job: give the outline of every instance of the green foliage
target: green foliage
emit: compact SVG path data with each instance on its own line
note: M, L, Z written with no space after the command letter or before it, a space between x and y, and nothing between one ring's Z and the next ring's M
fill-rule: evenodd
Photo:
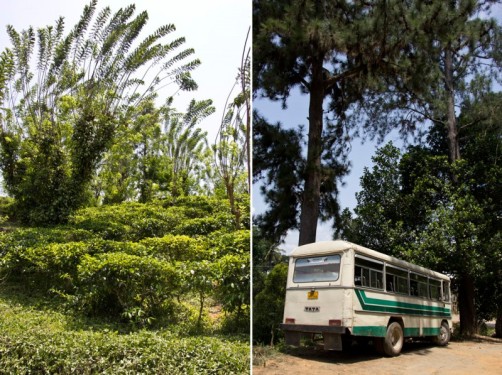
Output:
M149 18L146 11L134 16L135 6L131 5L112 14L110 8L105 8L95 16L97 4L95 0L85 7L80 20L70 32L65 35L63 17L56 21L56 25L39 29L36 34L32 27L19 33L11 25L6 28L13 47L2 53L0 60L0 105L2 109L0 143L0 163L7 191L15 198L18 217L25 222L43 224L65 223L72 212L87 202L89 186L104 154L112 145L119 127L130 123L139 109L147 108L154 98L161 82L174 84L183 90L194 90L196 86L189 73L200 64L199 60L186 61L195 52L191 49L181 50L185 38L177 38L165 45L161 41L176 29L173 25L162 26L155 32L138 43L138 36ZM145 122L146 118L139 118L139 123ZM112 199L117 199L118 192Z
M103 201L105 204L118 203L128 200L136 199L143 203L161 198L182 196L202 192L206 192L208 188L206 178L208 171L209 150L207 146L206 134L197 126L215 111L211 100L198 101L192 100L185 113L179 113L172 106L172 98L169 98L164 106L156 108L153 100L143 103L137 107L130 109L130 120L120 124L117 129L117 136L110 150L106 153L98 175L93 183L92 188L96 196L104 195Z
M206 236L213 232L221 230L227 231L231 231L234 227L233 215L229 214L222 213L216 216L200 218L188 219L181 223L173 229L173 233L180 234L185 234L191 236Z
M94 257L88 255L84 256L78 267L78 285L75 297L76 302L81 310L88 314L121 318L139 325L151 324L154 318L162 316L166 321L173 319L172 297L180 287L179 276L175 266L150 257L141 257L123 253L118 252L98 255Z
M169 231L174 229L178 222L183 221L183 216L179 214L183 209L174 209L159 210L156 206L133 203L126 203L119 205L112 205L95 208L89 208L81 210L75 215L71 219L70 223L76 227L91 231L106 239L117 240L139 240L143 238L155 236L162 236Z
M185 235L175 235L169 234L161 238L146 238L140 241L140 242L147 250L149 254L169 262L182 261L200 261L209 257L209 252L207 251L205 243L199 239L195 239Z
M268 273L265 280L263 289L258 293L254 299L253 322L253 340L257 343L274 344L281 337L281 332L278 325L282 322L283 317L288 267L288 263L279 263Z
M205 336L183 337L164 331L150 331L142 330L123 335L112 327L89 327L63 313L47 310L40 311L17 304L12 304L2 297L0 304L0 325L2 329L0 336L0 373L11 374L37 373L122 374L138 373L149 374L244 374L249 372L249 346L246 340L240 341L230 338L225 339Z
M231 91L228 96L229 100L234 90L238 86L239 90L233 101L228 104L228 99L226 105L226 112L223 116L215 143L212 148L214 156L215 172L225 189L226 195L230 202L231 210L235 217L236 228L240 227L241 218L242 214L236 201L240 192L250 193L251 185L251 162L250 158L251 118L251 89L250 50L247 46L249 31L244 45L240 69Z
M216 291L217 300L222 303L224 310L234 315L229 317L237 322L241 332L245 333L249 332L249 325L250 313L249 309L250 305L250 258L249 253L236 255L230 254L224 256L216 262L217 274L219 278L219 282Z
M230 232L220 231L211 233L207 238L209 249L214 252L216 258L218 258L228 254L248 254L250 250L250 243L251 239L249 230L242 230Z
M190 195L198 192L201 188L200 183L204 180L207 173L207 161L210 155L206 139L207 134L197 127L200 122L216 111L211 100L197 101L193 100L189 103L186 113L179 113L172 109L167 107L164 108L164 119L165 139L162 150L168 163L167 165L166 180L161 182L164 184L163 190L167 191L169 195L174 197ZM210 188L205 185L204 189Z
M71 291L75 280L77 268L81 258L84 254L88 254L89 250L88 246L84 243L80 242L70 242L61 244L55 243L34 247L25 248L20 246L13 247L2 259L2 271L15 278L22 278L31 287L44 290L55 289L59 289L65 292Z
M298 227L299 218L299 210L303 188L302 184L303 172L305 165L302 155L302 130L284 129L280 122L274 125L270 124L261 116L255 112L253 118L253 178L255 182L263 179L264 185L259 189L269 208L266 213L260 215L254 220L260 229L277 242L286 234L289 229Z
M202 332L211 326L207 315L208 301L223 306L228 321L239 322L233 327L239 332L246 332L249 315L249 253L250 233L245 230L235 231L228 201L204 197L186 197L173 201L169 200L150 204L126 203L78 210L68 225L51 228L23 228L0 233L0 272L8 280L38 292L59 296L70 310L82 312L91 317L99 317L123 322L132 327L150 326L159 327L172 326L185 319L179 332Z

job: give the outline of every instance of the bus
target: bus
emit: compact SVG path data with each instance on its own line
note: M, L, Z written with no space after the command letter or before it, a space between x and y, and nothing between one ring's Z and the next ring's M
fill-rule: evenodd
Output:
M299 346L301 338L308 335L322 334L325 350L341 350L346 345L351 345L354 340L372 342L379 353L389 356L400 355L405 338L430 338L440 346L446 346L450 340L452 323L451 310L450 277L442 274L346 241L337 240L314 243L297 247L289 255L289 264L286 291L283 323L281 325L287 345Z

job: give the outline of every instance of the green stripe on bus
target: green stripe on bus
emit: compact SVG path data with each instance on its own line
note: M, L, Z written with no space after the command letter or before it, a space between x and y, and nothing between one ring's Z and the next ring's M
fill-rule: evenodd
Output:
M386 336L387 331L387 327L383 326L357 326L353 328L352 334L356 336L384 337ZM440 328L436 328L428 327L422 329L422 335L420 335L420 328L417 327L413 328L404 328L404 336L407 337L430 336L437 336L440 332Z
M359 289L355 289L356 294L363 310L366 311L389 313L403 314L416 315L429 316L450 317L451 315L450 309L436 306L431 306L395 301L373 298L367 297L364 291Z
M356 326L358 327L353 327L353 335L358 336L363 336L380 337L384 337L386 336L387 328L384 326Z

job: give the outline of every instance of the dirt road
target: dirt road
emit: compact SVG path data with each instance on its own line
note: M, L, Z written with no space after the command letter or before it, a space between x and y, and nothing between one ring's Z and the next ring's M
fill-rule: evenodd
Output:
M310 349L296 349L289 354L278 354L263 360L257 365L253 366L253 375L285 375L364 374L378 375L383 374L460 374L479 375L502 374L502 342L482 341L451 342L448 346L443 348L425 343L410 343L405 345L400 356L392 358L381 357L370 347L354 347L351 352L332 352Z

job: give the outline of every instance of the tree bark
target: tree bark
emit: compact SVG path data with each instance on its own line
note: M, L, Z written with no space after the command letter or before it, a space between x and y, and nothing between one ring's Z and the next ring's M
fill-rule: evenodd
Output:
M447 48L445 52L445 86L447 94L447 129L449 152L449 159L451 163L453 163L460 159L460 151L458 139L458 129L455 111L455 105L453 69L453 53L450 48Z
M446 122L448 140L449 154L449 159L451 166L461 158L458 135L458 125L455 112L455 92L453 72L454 72L453 59L453 52L449 44L445 50L444 66L445 86L447 98L447 124ZM476 317L474 300L475 296L474 279L468 270L460 270L459 275L460 280L458 294L460 322L460 330L461 334L469 336L477 333ZM452 180L454 185L458 185L458 176L452 171ZM457 254L461 256L460 246L457 246Z
M499 307L497 311L496 321L495 328L495 337L500 338L502 338L502 307Z
M315 242L316 238L317 223L320 211L321 157L322 146L323 114L324 87L323 76L323 61L322 57L318 57L312 60L312 80L310 86L309 111L309 121L308 144L305 184L301 206L299 244L301 245Z
M477 333L477 329L475 315L474 292L474 281L472 276L468 275L462 275L460 280L459 289L458 301L460 318L460 331L462 335L472 336Z

